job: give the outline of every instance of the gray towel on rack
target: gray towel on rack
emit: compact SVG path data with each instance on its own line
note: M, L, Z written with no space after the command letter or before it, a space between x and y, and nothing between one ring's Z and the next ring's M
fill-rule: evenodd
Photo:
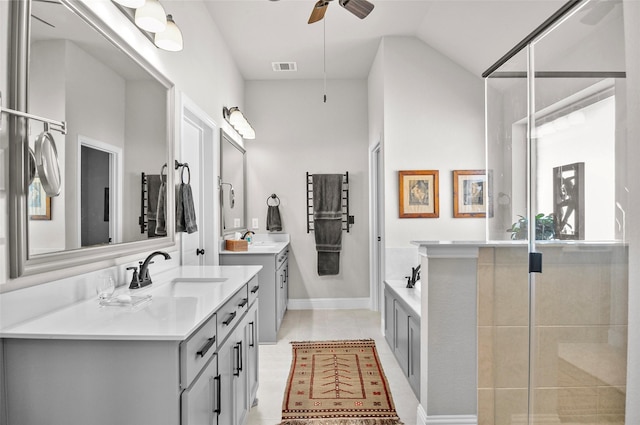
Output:
M166 185L164 179L160 175L158 179L160 182L157 198L157 206L155 214L155 221L156 223L154 232L156 236L167 236L166 227ZM149 217L150 221L152 219Z
M314 231L317 253L317 267L318 275L335 275L339 273L342 232L342 188L343 174L313 174L313 207Z
M268 205L267 217L266 224L266 230L273 232L278 231L282 231L282 222L280 214L278 205Z
M189 234L196 232L198 230L196 221L194 201L190 184L186 183L181 183L178 189L176 199L177 197L176 206L176 232L185 232Z

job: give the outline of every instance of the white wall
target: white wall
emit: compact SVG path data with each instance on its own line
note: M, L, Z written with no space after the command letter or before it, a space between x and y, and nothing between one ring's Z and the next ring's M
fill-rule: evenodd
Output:
M289 81L249 81L246 85L247 116L256 130L257 138L244 144L247 150L248 220L258 217L260 225L259 233L265 232L266 200L274 192L281 201L279 209L283 220L283 231L290 234L291 248L289 260L290 276L289 297L295 302L302 299L349 298L369 297L368 238L368 175L367 88L365 80L329 80L327 86L327 104L323 103L323 82L319 80L293 80ZM314 233L306 233L306 173L343 173L348 171L350 183L350 214L355 216L355 224L349 233L343 232L340 272L337 276L318 277Z

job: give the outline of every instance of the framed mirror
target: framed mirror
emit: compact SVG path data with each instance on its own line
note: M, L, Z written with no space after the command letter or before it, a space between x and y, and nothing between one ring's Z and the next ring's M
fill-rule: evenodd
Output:
M246 190L245 149L236 142L223 130L221 130L220 145L220 174L221 235L224 235L238 231L243 231L247 229L246 218Z
M163 167L173 162L173 115L174 93L173 84L127 44L83 2L27 0L12 1L13 44L10 107L39 116L66 122L66 133L51 131L57 151L61 182L59 196L42 196L37 177L31 182L29 154L45 130L43 122L14 116L9 119L11 195L11 278L39 273L174 245L173 190L166 191L167 206L158 204L160 182L172 188L173 167ZM165 231L155 232L157 208L166 208ZM45 218L34 219L33 211L40 211L46 199L48 210Z

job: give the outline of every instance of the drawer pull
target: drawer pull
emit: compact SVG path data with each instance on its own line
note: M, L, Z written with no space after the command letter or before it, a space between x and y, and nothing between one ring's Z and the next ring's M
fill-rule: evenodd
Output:
M233 348L234 352L234 363L233 368L234 370L233 375L235 376L239 376L241 368L240 367L240 349L239 344L235 344Z
M242 371L243 369L243 350L242 341L240 341L238 342L239 348L239 371Z
M246 298L242 298L239 304L238 303L238 307L243 307L248 303L248 299Z
M218 415L220 415L221 411L221 377L222 376L218 375L214 378L216 385L215 384L216 392L215 390L216 394L215 401L216 399L215 409L212 411Z
M211 337L207 341L197 353L198 356L204 357L205 355L214 344L216 340L215 336Z
M236 312L235 311L231 313L230 313L224 321L223 319L223 323L226 327L227 326L233 321L236 316Z
M251 290L251 293L256 293L259 289L259 285L254 286Z

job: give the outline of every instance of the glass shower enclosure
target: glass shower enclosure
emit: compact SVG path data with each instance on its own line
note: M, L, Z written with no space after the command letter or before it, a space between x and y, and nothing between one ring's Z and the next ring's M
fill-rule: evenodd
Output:
M571 0L485 73L487 172L491 174L493 209L487 220L488 242L494 242L488 288L492 302L479 305L478 342L479 363L478 390L478 425L553 424L593 424L624 425L626 384L628 259L625 241L627 200L626 181L626 95L623 8L622 1L596 0Z

